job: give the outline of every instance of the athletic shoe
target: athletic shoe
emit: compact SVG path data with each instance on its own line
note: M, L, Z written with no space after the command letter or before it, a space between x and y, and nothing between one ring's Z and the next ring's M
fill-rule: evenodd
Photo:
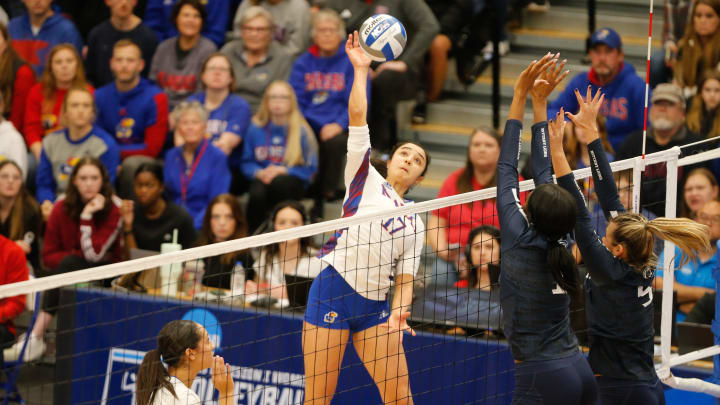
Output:
M23 362L31 362L39 359L45 353L46 345L43 338L38 338L31 335L31 337L27 344L23 358ZM22 334L12 346L3 350L4 361L17 362L18 360L26 338L26 334Z
M413 124L425 124L427 117L427 103L417 103L413 109L412 120Z
M510 47L509 40L503 40L498 43L499 52L500 56L504 56L509 53ZM491 59L493 51L493 45L491 41L488 41L484 47L481 51L486 59Z

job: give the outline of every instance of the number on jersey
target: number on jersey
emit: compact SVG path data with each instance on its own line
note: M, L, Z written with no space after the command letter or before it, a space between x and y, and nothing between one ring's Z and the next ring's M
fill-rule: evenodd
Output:
M644 288L642 286L638 286L638 298L640 298L647 295L648 297L648 301L644 303L643 302L643 307L647 307L651 304L653 299L653 295L652 286L651 286Z

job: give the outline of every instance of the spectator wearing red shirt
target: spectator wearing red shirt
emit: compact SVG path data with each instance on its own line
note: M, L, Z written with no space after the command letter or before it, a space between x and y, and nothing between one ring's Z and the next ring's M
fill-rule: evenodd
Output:
M5 107L4 115L14 126L21 133L23 133L24 119L27 98L31 88L36 82L35 75L31 67L21 59L15 50L10 44L11 41L7 27L0 23L0 90L2 93L2 100Z
M1 235L0 236L0 274L0 285L8 284L28 280L28 270L24 252L17 244ZM15 340L15 329L13 320L23 312L25 308L25 295L19 295L0 299L0 345L5 345ZM4 364L3 358L0 356L0 365Z
M61 128L60 117L62 104L69 88L87 88L92 94L95 90L86 81L81 58L73 46L68 44L61 44L54 47L49 54L46 67L42 74L40 81L31 88L27 98L24 121L24 129L23 133L28 147L37 162L39 162L42 149L42 137Z
M121 201L113 195L108 173L100 160L93 157L83 157L78 161L71 174L65 198L58 201L54 206L46 227L42 252L43 264L50 274L59 274L120 261L125 259L122 232L122 220L120 212ZM41 309L31 333L24 358L25 361L32 361L40 357L46 348L43 339L45 330L57 310L60 299L59 289L45 291L43 296ZM5 360L16 361L25 339L20 339L16 344L4 351Z
M467 244L470 231L477 226L486 225L499 226L495 199L485 199L466 204L443 208L432 213L428 221L427 232L429 243L437 254L437 258L432 268L432 275L427 283L451 286L460 278L459 269L466 269L465 258L461 253L463 247ZM465 167L457 170L449 175L444 182L438 194L438 198L450 196L496 186L496 172L500 150L500 136L493 128L475 128L470 139ZM524 195L521 195L521 202L524 203Z

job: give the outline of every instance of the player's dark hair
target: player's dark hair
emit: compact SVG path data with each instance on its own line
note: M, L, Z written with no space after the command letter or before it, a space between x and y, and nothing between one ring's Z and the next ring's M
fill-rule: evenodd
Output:
M577 291L578 282L577 263L570 253L559 241L574 228L577 209L575 201L570 193L556 184L542 184L532 192L527 202L527 209L528 219L538 232L548 239L547 262L553 277L559 286L571 295Z
M165 325L160 331L157 338L158 347L147 352L139 368L136 385L136 405L148 405L152 404L157 391L166 388L174 397L178 399L172 384L169 380L170 376L163 363L170 367L177 367L185 355L186 348L196 349L202 337L200 327L195 322L188 320L174 320Z
M397 150L401 147L405 145L410 144L420 147L423 151L425 155L426 163L425 161L425 166L421 174L421 177L425 175L429 167L431 161L431 157L428 151L420 144L416 142L410 141L401 141L396 144L392 149L390 153L390 161Z
M159 163L153 162L147 162L141 164L136 170L134 174L134 178L137 178L138 175L142 173L148 173L152 174L161 185L164 184L164 178L163 167Z
M207 21L207 12L205 7L200 0L179 0L174 6L171 12L171 21L174 27L177 29L177 20L179 16L181 10L183 6L188 5L192 7L197 10L201 17L202 23L200 30L201 32L206 27Z

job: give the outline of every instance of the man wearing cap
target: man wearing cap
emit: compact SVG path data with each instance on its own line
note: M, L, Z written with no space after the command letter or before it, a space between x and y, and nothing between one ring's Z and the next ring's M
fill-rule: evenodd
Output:
M701 141L702 137L690 131L685 124L685 103L682 90L674 84L664 83L658 85L653 91L649 113L649 125L647 133L645 152L647 154ZM665 163L648 166L645 171L645 179L641 191L641 204L649 203L648 209L659 216L665 216L665 184L666 170ZM615 160L622 160L642 155L643 130L637 130L626 138L617 150ZM703 145L699 145L688 150L683 149L683 155L694 154ZM688 173L695 167L688 166L679 168L679 177L682 178L683 172ZM679 181L677 185L681 186L685 182Z
M590 71L578 74L570 81L558 98L550 103L548 109L548 119L555 119L555 116L562 106L567 112L576 113L579 107L573 89L580 89L583 95L589 84L594 92L600 87L605 95L605 101L599 112L606 118L606 125L609 139L614 149L618 148L627 135L636 130L643 128L644 118L644 107L645 85L631 64L625 64L621 38L616 31L610 28L601 28L593 34L591 38L589 54L591 65Z

